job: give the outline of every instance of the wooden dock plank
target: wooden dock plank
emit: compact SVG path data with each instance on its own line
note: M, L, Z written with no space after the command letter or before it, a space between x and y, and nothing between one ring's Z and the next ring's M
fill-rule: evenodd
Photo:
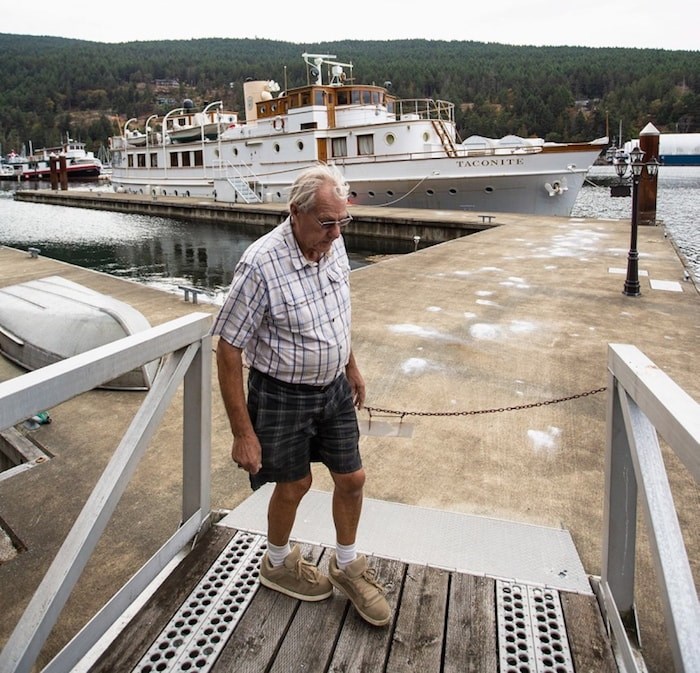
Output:
M273 664L282 643L301 605L300 601L260 586L248 608L211 669L212 673L222 673L231 671L257 673L262 670L268 670ZM318 563L323 551L320 547L301 545L302 554L308 560L314 563Z
M560 593L560 599L567 629L570 650L576 673L617 673L618 669L614 657L609 640L603 637L605 628L596 598L592 595L568 593Z
M489 578L453 573L451 577L445 641L444 673L490 673L498 670L498 660L495 597L495 581Z
M407 569L402 593L401 602L390 655L386 669L387 673L404 673L412 671L424 673L438 672L441 670L443 633L446 615L449 578L449 573L443 570L410 564Z
M365 673L369 671L382 671L391 649L392 641L392 623L384 627L368 627L347 599L345 602L348 609L342 631L336 645L334 655L329 669L330 673ZM385 586L387 599L395 621L398 611L405 570L405 564L395 560L372 558L369 564L376 569L378 580Z

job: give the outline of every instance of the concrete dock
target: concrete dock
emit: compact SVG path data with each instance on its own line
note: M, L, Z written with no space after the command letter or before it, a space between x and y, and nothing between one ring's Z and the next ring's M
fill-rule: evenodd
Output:
M606 394L598 391L607 385L607 343L633 343L693 397L700 400L700 374L696 358L700 328L700 298L662 226L641 228L639 234L641 297L622 295L630 222L498 215L494 228L355 270L352 275L354 352L366 379L371 419L397 427L388 410L403 413L404 431L397 436L364 435L361 446L368 476L366 495L370 498L568 529L588 574L599 575L601 559ZM141 398L139 394L95 390L49 410L53 423L26 432L54 456L39 466L0 483L0 517L24 551L0 566L0 642L5 642L93 486ZM158 547L161 539L177 525L179 508L179 409L176 404L159 432L39 659L44 665L112 594ZM183 298L18 251L0 248L0 284L4 286L56 273L132 304L155 325L193 310L216 312L214 305L185 303ZM642 528L637 598L645 656L650 672L662 673L671 667L651 561ZM229 461L230 433L214 379L212 507L229 511L250 494L246 478ZM667 467L693 571L700 577L700 488L668 451ZM330 481L321 469L314 472L314 489L330 490ZM0 381L22 373L0 358ZM155 485L162 497L145 500L141 494ZM370 413L362 410L363 425Z

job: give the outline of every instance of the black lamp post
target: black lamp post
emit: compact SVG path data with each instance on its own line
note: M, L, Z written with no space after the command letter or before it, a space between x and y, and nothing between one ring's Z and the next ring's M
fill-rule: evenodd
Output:
M638 193L639 185L645 171L648 179L655 177L658 171L658 162L655 158L645 164L642 160L644 152L636 145L630 152L629 168L631 172L633 188L632 197L631 231L630 248L628 253L627 272L623 293L628 296L637 296L641 295L638 273L638 258L637 241L638 219ZM628 164L624 162L616 162L615 169L620 178L624 178L627 172Z

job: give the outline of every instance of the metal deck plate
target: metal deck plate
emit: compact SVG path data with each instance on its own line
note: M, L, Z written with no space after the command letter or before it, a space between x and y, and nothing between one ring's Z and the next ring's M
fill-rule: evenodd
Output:
M152 673L170 671L194 671L204 673L212 667L257 589L260 561L266 548L266 540L261 536L238 531L218 558L133 670L133 673Z
M569 532L565 530L370 499L365 499L357 542L358 550L365 554L479 575L531 584L579 593L591 594L592 590ZM335 546L335 533L331 516L331 493L312 490L305 496L299 508L292 536L296 541L330 547ZM219 524L264 535L267 530L267 505L274 485L266 484L223 518Z
M564 618L558 593L553 590L507 582L496 581L496 596L500 673L575 673L568 643Z

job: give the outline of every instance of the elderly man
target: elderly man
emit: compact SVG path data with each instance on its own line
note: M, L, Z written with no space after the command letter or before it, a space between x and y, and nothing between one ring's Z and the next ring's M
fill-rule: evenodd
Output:
M358 447L359 435L355 407L361 408L365 397L365 384L351 351L349 265L341 233L352 220L347 211L348 185L334 166L320 165L301 173L290 190L288 219L252 244L238 262L228 296L214 324L213 333L218 334L217 359L219 384L233 434L232 457L237 465L248 472L253 490L268 482L276 483L268 507L268 549L261 563L261 584L301 600L316 601L331 597L334 586L346 594L362 617L374 626L390 622L390 609L365 556L356 554L355 541L363 500L364 472ZM329 562L329 578L302 558L299 547L289 542L299 503L312 485L311 461L321 461L329 470L334 483L332 512L336 533L336 549ZM249 369L246 400L243 371L244 356Z

